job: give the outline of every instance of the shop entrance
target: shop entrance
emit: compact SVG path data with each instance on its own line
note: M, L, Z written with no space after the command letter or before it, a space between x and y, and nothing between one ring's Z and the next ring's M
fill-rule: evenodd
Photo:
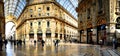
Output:
M39 43L42 39L42 33L37 33L37 41L39 41Z
M47 44L51 44L52 41L51 36L51 31L48 29L46 32L46 41L45 39L46 43Z
M34 34L29 34L29 37L31 38L29 38L31 42L34 42Z
M97 27L97 43L100 44L99 42L101 39L103 43L103 45L106 40L106 27L105 29L106 25L101 25Z
M92 33L91 29L87 29L87 43L92 44L93 44Z

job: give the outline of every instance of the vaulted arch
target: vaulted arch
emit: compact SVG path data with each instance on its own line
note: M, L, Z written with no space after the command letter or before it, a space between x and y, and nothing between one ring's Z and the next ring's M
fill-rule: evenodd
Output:
M5 23L12 22L16 25L17 25L16 20L17 20L14 16L10 16L10 15L5 18Z

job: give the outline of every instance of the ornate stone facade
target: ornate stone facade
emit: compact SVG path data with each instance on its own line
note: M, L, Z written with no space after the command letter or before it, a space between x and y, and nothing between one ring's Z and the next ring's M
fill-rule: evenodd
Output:
M115 28L116 20L115 9L116 11L116 4L117 0L81 0L83 1L79 1L78 9L77 7L76 10L78 13L78 18L79 16L78 22L79 34L80 42L89 43L94 43L99 44L99 41L102 40L103 40L104 44L106 42L110 43L108 42L112 42L112 38L114 38L114 34L116 30Z
M18 37L15 39L20 39L24 40L25 39L27 41L31 41L35 40L38 41L42 40L42 39L46 41L46 43L51 44L55 38L60 39L62 41L68 41L73 37L78 37L76 36L77 34L77 20L70 14L61 6L56 2L53 0L42 0L44 1L40 0L42 1L36 0L30 0L20 16L17 21L17 29L16 27L17 31L16 30L17 34L16 36Z

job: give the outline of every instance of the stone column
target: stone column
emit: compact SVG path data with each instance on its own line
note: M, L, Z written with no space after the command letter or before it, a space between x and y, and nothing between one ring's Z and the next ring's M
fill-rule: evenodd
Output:
M43 32L42 38L45 42L46 40L45 41L46 38L46 34L47 33Z
M62 34L62 43L64 40L64 34Z
M56 25L57 27L55 20L51 20L51 27L50 25L51 29L51 43L54 44L53 41L55 39L55 35Z
M58 39L60 39L60 33L58 33Z
M93 34L92 39L94 42L95 43L97 43L97 29L95 28L93 28L92 33Z
M38 27L37 20L34 20L33 26L34 30L34 40L38 41L37 40L37 31Z
M38 41L37 40L37 33L34 33L34 40Z
M87 30L85 30L84 33L85 37L83 37L86 43L87 43Z
M26 41L29 41L29 34L27 34L26 39Z
M46 40L46 32L47 24L46 20L42 20L41 23L42 21L41 25L42 27L41 28L43 33L42 38L45 42Z
M26 41L30 41L29 38L29 34L30 28L29 30L30 25L29 27L29 22L27 21L25 26L26 38L25 37Z
M52 31L51 38L52 42L51 40L52 46L54 44L53 41L55 38L55 33L53 32Z

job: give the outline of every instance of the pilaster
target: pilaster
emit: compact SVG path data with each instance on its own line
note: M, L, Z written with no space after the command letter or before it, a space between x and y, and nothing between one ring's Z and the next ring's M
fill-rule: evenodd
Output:
M34 40L38 41L37 40L37 33L34 33Z
M29 34L27 34L26 39L26 41L29 41Z
M45 42L46 37L46 33L44 31L43 33L42 38Z

